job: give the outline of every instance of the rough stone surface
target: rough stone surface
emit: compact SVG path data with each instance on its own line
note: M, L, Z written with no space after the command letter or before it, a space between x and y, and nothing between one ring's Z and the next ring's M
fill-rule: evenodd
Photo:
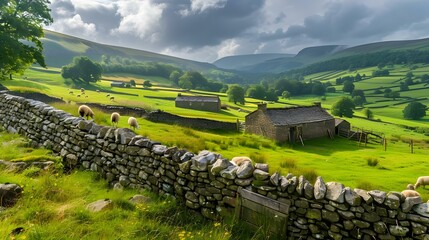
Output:
M113 203L111 200L107 199L103 199L91 203L87 205L86 209L92 212L98 212L110 209L113 207Z
M319 200L324 198L326 194L327 189L325 184L323 178L319 176L316 181L314 187L314 195L315 199Z
M344 203L344 196L345 194L344 185L340 183L334 182L328 182L326 185L327 189L325 197L326 199L334 201L340 203Z
M0 184L0 206L3 207L9 207L13 205L14 205L17 200L21 195L23 191L23 190L19 185L15 184L5 183L7 184Z

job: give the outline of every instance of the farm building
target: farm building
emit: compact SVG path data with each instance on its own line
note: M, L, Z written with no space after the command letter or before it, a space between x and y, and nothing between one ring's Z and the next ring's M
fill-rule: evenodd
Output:
M313 106L285 108L267 108L265 103L258 105L258 109L245 117L245 129L246 133L258 134L277 141L278 142L292 142L299 141L303 142L305 140L324 137L331 137L332 139L335 129L335 119L321 107L319 103Z
M221 102L218 96L184 96L180 94L179 93L177 97L175 100L175 105L176 107L192 109L198 110L215 112L219 112L221 108Z
M351 127L350 123L347 121L343 119L335 118L335 134L337 135L341 133L339 132L346 132L350 131Z
M123 82L111 82L111 87L123 87L121 88L126 87L126 84Z

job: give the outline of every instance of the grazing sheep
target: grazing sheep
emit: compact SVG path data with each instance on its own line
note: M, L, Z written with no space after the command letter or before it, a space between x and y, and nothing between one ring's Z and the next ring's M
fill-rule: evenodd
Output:
M424 189L426 185L429 185L429 176L422 176L418 178L415 185L414 186L415 189L420 188L418 187L423 186Z
M116 112L113 112L111 115L111 120L112 124L116 129L120 116L120 114Z
M115 101L113 100L115 99L113 95L111 98L110 96L110 100L113 101Z
M82 105L78 108L78 112L81 117L87 117L87 120L90 116L93 120L94 118L94 114L90 107L89 107L86 105Z
M96 92L99 93L101 92L97 89Z
M136 118L132 117L129 117L128 122L128 123L132 129L133 127L134 131L136 128L139 129L139 124L137 122Z
M415 190L414 185L412 184L408 184L406 189L411 190Z
M110 97L110 94L107 94L106 97Z
M79 94L75 96L79 97L82 95Z
M69 94L73 95L74 94L73 91L69 91Z
M86 95L85 98L88 98L88 95Z
M231 159L231 162L236 165L239 166L243 164L245 162L251 162L253 161L249 158L244 156L239 156L241 157L235 157Z
M412 197L419 197L420 195L417 191L413 190L404 190L400 193L402 193L402 196L403 194L405 198Z
M83 93L86 91L84 90L86 89L82 88L79 90Z

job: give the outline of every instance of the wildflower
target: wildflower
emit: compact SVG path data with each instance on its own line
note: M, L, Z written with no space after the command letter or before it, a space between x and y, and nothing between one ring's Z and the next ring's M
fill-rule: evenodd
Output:
M218 227L222 224L220 222L216 222L215 224L214 222L214 227Z

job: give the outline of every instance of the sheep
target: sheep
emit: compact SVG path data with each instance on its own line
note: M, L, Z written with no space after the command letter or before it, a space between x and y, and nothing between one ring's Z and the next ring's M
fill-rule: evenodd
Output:
M412 184L408 184L406 189L409 190L415 190L414 185Z
M86 105L82 105L78 108L78 112L81 117L87 117L87 120L90 116L93 120L94 118L94 114L90 107L89 107Z
M107 94L106 97L110 97L110 94Z
M110 100L113 101L115 101L113 100L115 99L113 95L111 98L110 96Z
M99 93L101 92L97 89L96 92Z
M402 196L403 194L405 198L412 197L420 197L420 195L417 191L413 190L410 190L406 189L408 190L404 190L400 193L402 193Z
M88 95L86 95L85 98L88 98Z
M79 94L75 96L79 97L82 95Z
M131 117L129 117L128 122L128 123L132 129L133 127L134 131L136 128L139 129L139 125L136 119L137 118Z
M80 89L81 93L84 93L86 91L84 90L86 89L82 88Z
M120 114L116 112L113 112L111 115L111 120L112 124L116 129L120 116Z
M423 186L424 189L426 185L429 185L429 176L422 176L418 178L415 185L414 186L415 189L420 188L418 187Z
M245 162L251 162L253 161L249 158L244 156L239 156L241 157L235 157L231 159L231 162L236 165L239 166L243 164Z
M74 94L73 91L69 91L69 94L73 95Z

